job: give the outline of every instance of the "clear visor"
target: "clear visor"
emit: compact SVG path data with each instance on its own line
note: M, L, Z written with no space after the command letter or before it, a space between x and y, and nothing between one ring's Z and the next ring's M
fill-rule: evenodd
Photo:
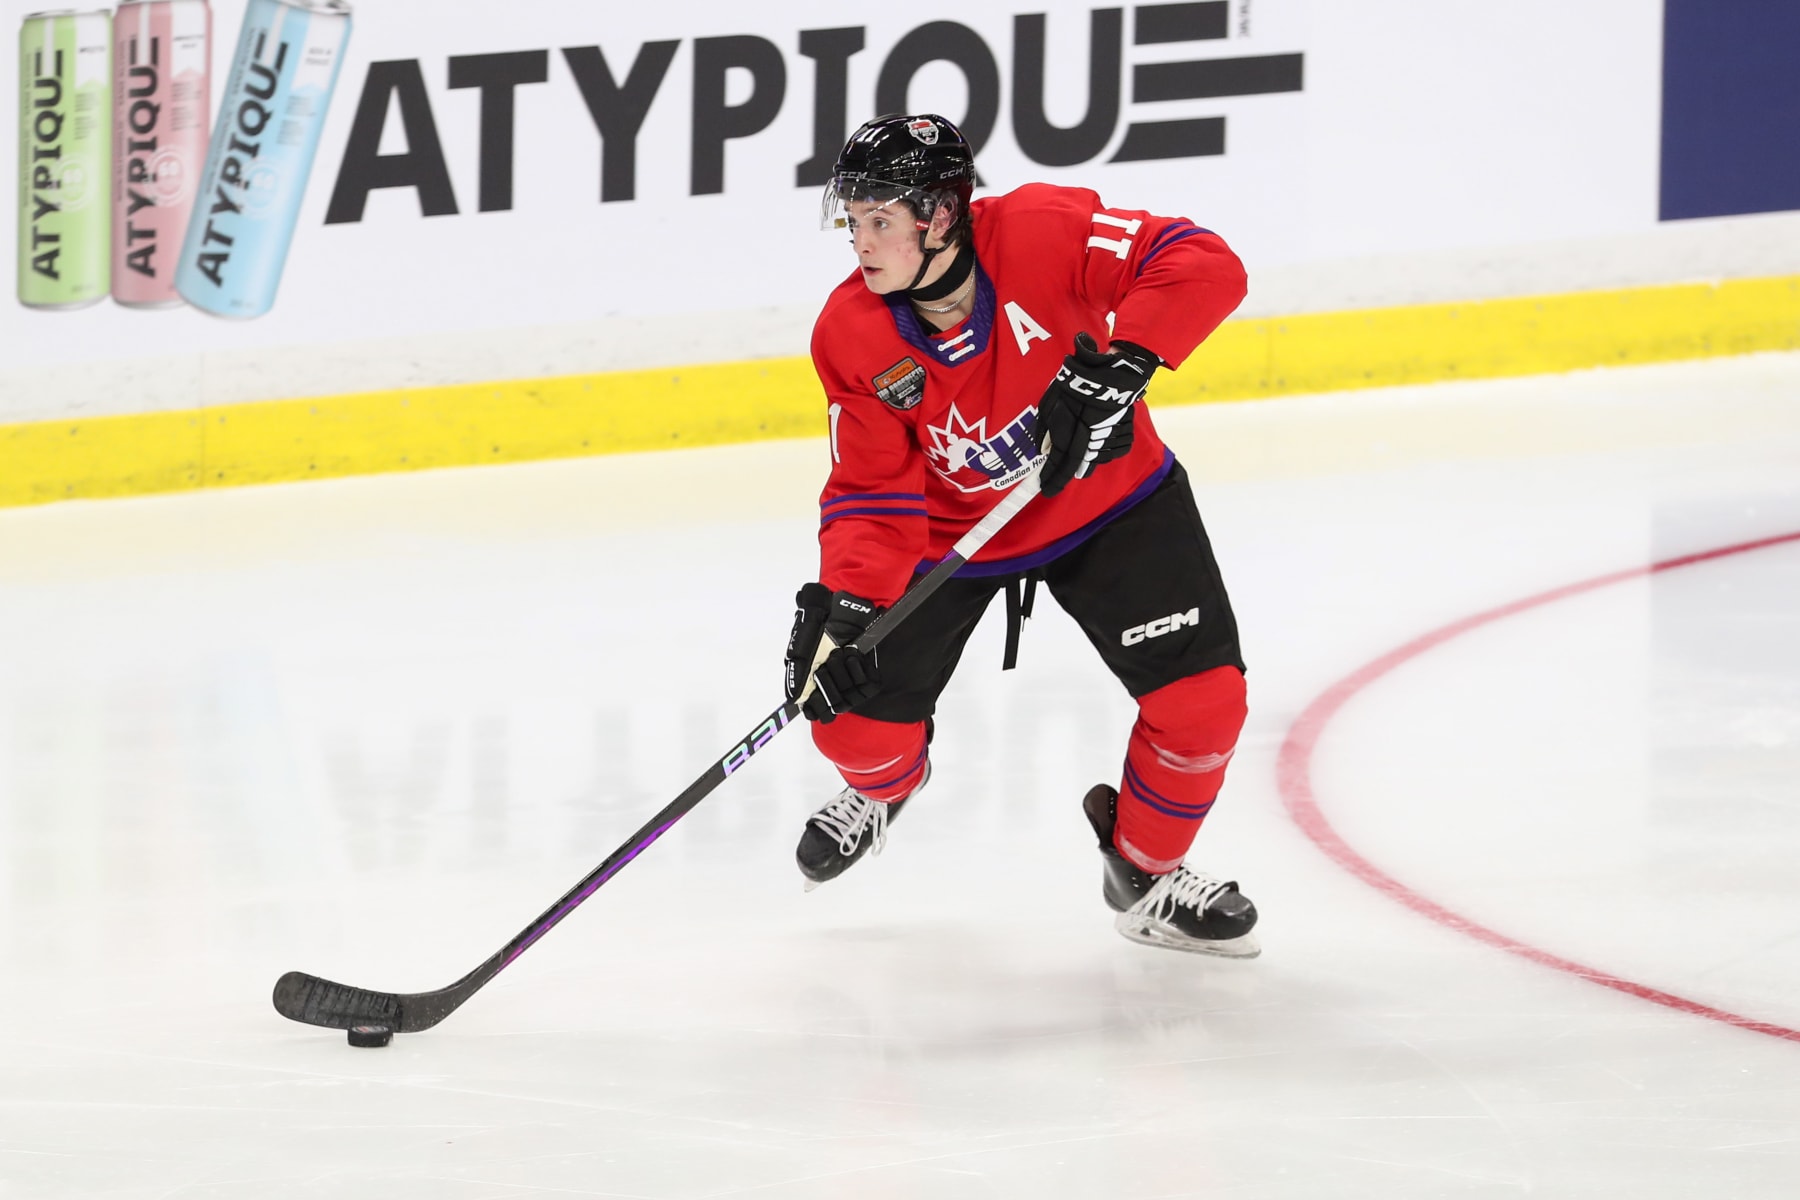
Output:
M858 174L835 176L826 186L821 199L820 226L822 230L848 230L853 239L861 229L883 239L918 236L920 220L928 223L935 208L935 197L913 186Z

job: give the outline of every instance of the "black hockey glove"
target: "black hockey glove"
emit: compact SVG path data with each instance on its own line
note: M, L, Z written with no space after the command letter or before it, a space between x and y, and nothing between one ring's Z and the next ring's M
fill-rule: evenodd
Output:
M876 651L862 652L850 646L882 610L846 592L831 592L820 583L806 583L796 596L797 611L788 642L785 660L785 683L788 699L799 701L806 718L827 723L871 699L880 689L880 674Z
M1132 448L1134 408L1160 361L1152 352L1128 342L1114 342L1110 351L1100 351L1089 333L1077 333L1075 353L1067 358L1038 405L1037 437L1041 448L1047 436L1050 447L1039 476L1043 495L1055 495L1072 479L1087 477L1094 467L1125 455Z

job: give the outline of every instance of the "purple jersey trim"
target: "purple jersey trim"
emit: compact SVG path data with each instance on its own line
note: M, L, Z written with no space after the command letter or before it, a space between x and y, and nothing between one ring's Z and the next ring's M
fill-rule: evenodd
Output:
M1137 273L1140 276L1153 257L1180 241L1193 236L1212 232L1195 226L1190 226L1181 230L1178 234L1161 239L1148 251L1140 262Z
M930 515L924 507L865 507L844 509L822 514L820 524L828 524L842 517L857 516L914 516L925 518Z
M993 328L996 308L996 294L991 281L977 261L975 302L970 316L963 326L964 332L973 331L972 340L957 343L955 358L943 353L944 340L938 332L924 325L903 293L890 293L883 297L899 334L907 343L941 366L954 368L977 359L987 349ZM973 351L962 353L970 345Z
M1158 233L1146 250L1146 257L1155 253L1158 248L1173 235L1186 230L1195 229L1194 223L1184 218L1174 221Z
M921 493L869 493L867 494L848 494L821 503L822 509L855 501L909 500L923 503L926 497Z
M1165 447L1163 459L1158 468L1135 489L1110 509L1078 529L1032 553L1014 558L966 563L955 573L958 578L987 577L1012 574L1034 569L1056 559L1084 542L1151 494L1165 481L1175 462L1173 452ZM920 563L915 573L922 574L937 565L937 561L928 560Z

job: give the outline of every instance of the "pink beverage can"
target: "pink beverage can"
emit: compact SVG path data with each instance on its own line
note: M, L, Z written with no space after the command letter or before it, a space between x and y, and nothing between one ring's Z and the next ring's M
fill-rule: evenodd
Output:
M114 136L111 292L117 304L135 307L163 307L182 303L173 283L208 148L212 16L208 0L121 0L114 16Z

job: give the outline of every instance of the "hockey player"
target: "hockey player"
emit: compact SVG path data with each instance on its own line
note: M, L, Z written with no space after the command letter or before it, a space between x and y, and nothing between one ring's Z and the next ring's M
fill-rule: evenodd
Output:
M806 823L796 855L810 889L884 846L888 825L929 780L932 715L971 632L997 591L1008 597L1007 667L1040 579L1138 703L1119 786L1095 785L1082 802L1104 855L1103 894L1123 935L1148 944L1230 956L1254 956L1256 909L1235 885L1184 865L1184 858L1216 797L1245 717L1244 670L1234 617L1184 470L1160 439L1140 398L1157 369L1180 364L1244 298L1242 264L1218 236L1183 219L1106 206L1092 191L1036 184L971 203L974 157L959 130L939 115L881 117L862 126L844 146L824 195L822 225L848 229L859 265L829 296L815 327L811 353L828 401L831 468L821 499L821 576L801 587L786 656L786 688L813 723L814 741L848 785ZM869 655L850 647L862 630L1030 471L1047 437L1041 493Z

